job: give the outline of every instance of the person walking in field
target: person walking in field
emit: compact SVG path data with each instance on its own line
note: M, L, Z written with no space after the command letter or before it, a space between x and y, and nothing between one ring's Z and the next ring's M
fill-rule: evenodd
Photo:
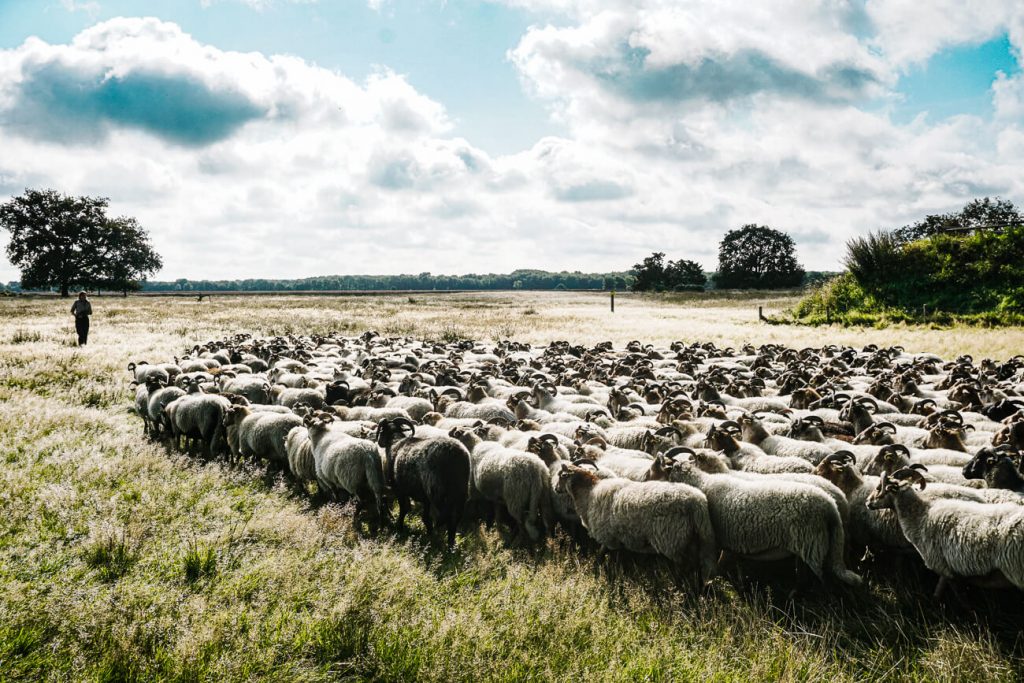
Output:
M86 346L89 330L90 322L89 317L92 313L92 309L91 304L87 298L85 291L79 293L78 298L73 304L71 308L71 312L75 317L75 324L79 346Z

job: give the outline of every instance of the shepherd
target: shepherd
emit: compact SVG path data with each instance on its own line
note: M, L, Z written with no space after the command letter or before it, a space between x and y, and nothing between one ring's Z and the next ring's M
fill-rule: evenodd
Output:
M92 313L92 308L85 291L81 291L78 296L78 299L72 304L71 311L75 318L75 325L78 338L78 345L82 346L86 345L89 331L90 322L89 317Z

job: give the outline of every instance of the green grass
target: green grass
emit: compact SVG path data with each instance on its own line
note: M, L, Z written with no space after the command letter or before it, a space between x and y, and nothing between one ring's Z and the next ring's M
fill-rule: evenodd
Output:
M354 334L397 317L417 336L440 338L451 324L459 336L489 335L525 306L538 312L519 333L533 342L548 338L641 339L680 334L672 305L623 297L612 328L590 329L606 318L606 297L487 297L510 305L453 315L452 299L361 297L358 302L316 297L260 299L258 316L232 300L207 304L158 300L117 300L118 315L95 327L89 348L64 347L66 328L61 301L0 302L0 341L31 317L43 341L0 347L0 680L309 681L348 680L871 680L1016 681L1024 677L1024 601L1019 593L968 591L972 607L931 601L934 578L918 566L876 569L864 591L826 591L794 581L789 564L751 572L751 583L741 591L720 578L706 595L678 588L664 563L628 556L604 565L560 537L538 553L508 548L497 533L470 529L451 554L414 524L407 535L354 529L347 508L314 505L283 482L256 470L201 463L141 439L141 422L129 412L128 361L169 359L198 341L229 333L282 327L324 330L347 323ZM736 328L744 334L803 335L806 328L758 327L751 321ZM728 303L705 314L720 321L732 314ZM980 343L952 336L948 344ZM745 304L734 313L748 319Z

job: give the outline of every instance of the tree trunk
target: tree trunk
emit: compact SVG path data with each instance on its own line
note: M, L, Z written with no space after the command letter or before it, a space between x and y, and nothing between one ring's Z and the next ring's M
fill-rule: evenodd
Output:
M69 297L69 287L68 283L61 283L60 290L60 294L63 299Z

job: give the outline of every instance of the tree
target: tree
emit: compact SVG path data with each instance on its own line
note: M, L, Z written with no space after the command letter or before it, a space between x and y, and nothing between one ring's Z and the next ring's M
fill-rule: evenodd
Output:
M800 286L805 272L796 259L794 242L789 235L766 226L748 224L739 229L730 231L724 237L720 244L718 273L713 277L718 288L780 288Z
M106 216L108 198L62 195L52 190L26 190L25 194L0 206L0 225L10 233L7 255L11 263L20 268L22 287L29 288L59 286L62 297L67 297L72 286L105 286L123 291L137 286L137 281L158 270L162 265L161 259L149 244L148 235L133 218L122 217L111 219Z
M1024 218L1011 201L997 197L993 199L986 197L982 199L974 199L967 203L959 212L953 213L928 215L922 220L895 230L893 234L901 242L910 242L944 232L951 228L972 228L984 226L997 226L1018 225L1024 223Z
M664 287L665 266L664 261L665 254L661 252L655 252L640 263L634 265L631 272L635 278L632 287L633 291L651 291Z
M675 289L688 288L692 289L703 288L707 279L702 267L697 263L691 260L680 259L676 261L671 261L666 264L664 272L664 285L666 289Z
M158 271L162 266L162 260L149 244L147 233L138 224L135 218L119 217L107 221L104 229L100 230L91 265L92 269L91 280L93 284L124 293L141 289L140 280L145 279L146 275Z
M632 287L633 291L659 291L696 288L702 288L706 282L706 277L701 266L693 261L682 259L675 261L665 261L665 254L661 252L655 252L640 263L634 265L631 272L634 277Z

